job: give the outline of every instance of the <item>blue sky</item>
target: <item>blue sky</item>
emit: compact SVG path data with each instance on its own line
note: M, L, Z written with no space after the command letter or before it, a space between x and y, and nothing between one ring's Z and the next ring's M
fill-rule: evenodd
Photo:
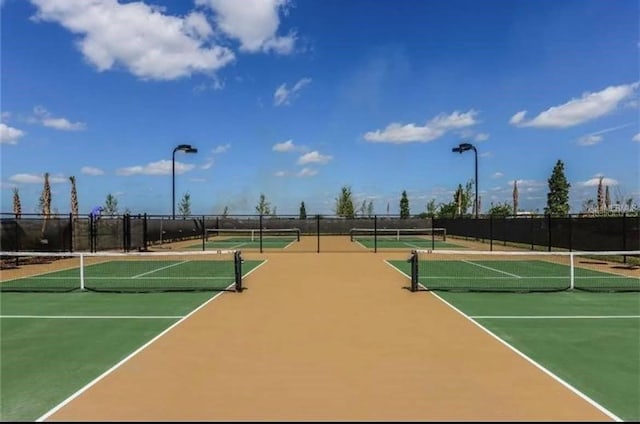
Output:
M169 215L172 211L172 151L179 144L193 144L198 154L175 153L176 202L189 192L194 214L252 214L262 193L279 214L297 214L303 200L308 214L332 214L342 186L350 185L356 205L372 200L375 214L398 213L401 194L406 189L412 215L425 211L428 202L449 203L457 186L474 178L474 153L454 154L450 149L466 141L477 147L481 213L496 203L511 202L514 180L518 183L520 209L543 212L549 179L556 161L562 159L570 186L571 212L579 213L585 200L595 198L600 177L609 188L613 202L629 198L640 204L639 51L639 2L635 0L392 0L201 0L189 1L43 0L3 0L1 6L1 211L12 212L13 188L19 189L23 212L36 213L45 171L50 174L53 211L70 212L70 176L76 176L80 213L88 213L111 194L117 198L120 211Z

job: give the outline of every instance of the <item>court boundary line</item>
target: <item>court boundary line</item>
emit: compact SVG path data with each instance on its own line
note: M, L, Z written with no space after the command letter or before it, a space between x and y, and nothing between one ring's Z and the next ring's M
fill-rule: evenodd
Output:
M512 316L470 316L471 319L636 319L640 318L640 315L568 315L564 316L560 315L556 316L522 316L514 315Z
M427 292L445 304L493 338L521 357L560 384L581 398L607 416L617 422L625 422L623 420L579 390L537 362L498 336L465 313L432 291ZM384 262L411 281L411 277L385 259ZM423 285L419 283L422 287L426 289Z
M504 271L484 265L467 260L462 260L462 262L466 263L482 268L492 271L507 275L513 277L520 279L522 277L518 275Z
M37 318L45 319L179 319L184 317L182 316L113 316L89 315L85 316L77 315L70 315L66 316L62 315L0 315L0 319L39 319Z
M91 381L36 420L35 422L42 422L57 412L76 398L109 375L125 363L148 347L160 338L176 327L217 298L226 292L221 291L170 326L118 362L106 371ZM242 276L243 279L268 262L268 259L264 259L260 264ZM231 284L228 287L235 285Z
M147 275L166 269L184 264L190 262L189 260L183 260L185 261L175 263L158 268L138 274L135 275L129 278L134 279Z

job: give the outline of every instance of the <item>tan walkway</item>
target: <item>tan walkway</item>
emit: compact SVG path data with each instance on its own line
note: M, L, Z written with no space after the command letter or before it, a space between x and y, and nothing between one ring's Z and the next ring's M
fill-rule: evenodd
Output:
M223 294L60 410L50 420L218 421L231 420L288 421L295 420L371 420L434 421L438 420L597 421L609 420L606 416L484 332L430 294L405 291L408 280L383 261L389 256L382 254L308 253L256 255L269 261L246 279L246 292Z

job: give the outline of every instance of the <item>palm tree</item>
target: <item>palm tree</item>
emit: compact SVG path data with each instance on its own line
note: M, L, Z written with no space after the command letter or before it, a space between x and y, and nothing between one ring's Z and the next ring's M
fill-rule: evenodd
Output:
M47 243L48 241L45 236L46 225L47 221L50 217L51 213L51 192L49 180L49 174L47 171L44 175L44 185L40 200L41 201L43 220L41 231L41 243Z
M69 179L71 183L71 212L73 217L76 218L78 215L78 202L76 186L76 181L75 176L70 176Z
M42 213L45 220L49 218L51 214L51 192L49 180L49 174L48 172L44 174L44 185L42 195Z
M14 187L13 190L13 209L16 220L21 218L21 203L19 195L18 187Z

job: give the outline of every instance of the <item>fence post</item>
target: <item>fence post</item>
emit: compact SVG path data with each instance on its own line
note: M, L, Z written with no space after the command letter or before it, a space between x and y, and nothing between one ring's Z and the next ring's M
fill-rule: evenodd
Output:
M530 219L530 235L531 249L533 252L534 248L534 216L535 216L532 212Z
M317 244L317 253L320 253L320 216L318 213L316 216L316 226Z
M202 236L202 250L205 251L206 249L206 242L205 244L206 237L205 218L204 214L202 217L202 226L201 230Z
M551 214L552 213L548 213L547 216L547 230L548 242L547 240L548 249L549 253L552 249L551 248L552 240L551 221L552 221Z
M74 221L73 217L73 213L69 213L69 240L68 238L69 246L69 251L72 252L74 251L73 244L73 233L74 235L73 229Z
M377 215L374 215L374 253L377 253Z
M490 251L493 251L493 214L490 214L489 217L489 231L490 247Z
M262 232L263 222L263 217L262 212L259 217L259 227L260 249L260 253L263 253L263 239L262 235L263 231Z
M143 216L143 250L146 251L148 250L148 237L147 233L148 229L147 224L147 219L148 217L146 211Z
M623 212L622 227L622 250L625 251L627 250L626 235L626 216L627 218L626 212ZM623 254L623 263L627 263L627 256Z

